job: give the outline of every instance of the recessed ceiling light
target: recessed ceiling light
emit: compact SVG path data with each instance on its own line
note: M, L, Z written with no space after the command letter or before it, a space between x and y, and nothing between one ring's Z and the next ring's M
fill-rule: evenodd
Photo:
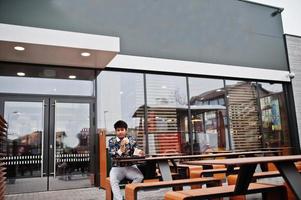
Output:
M85 57L89 57L91 54L88 52L83 52L82 51L81 56Z
M70 80L71 79L75 79L77 77L74 75L69 75Z
M18 51L24 51L26 49L24 47L20 46L15 46L14 49Z
M17 72L17 75L20 76L25 76L25 73L23 72Z

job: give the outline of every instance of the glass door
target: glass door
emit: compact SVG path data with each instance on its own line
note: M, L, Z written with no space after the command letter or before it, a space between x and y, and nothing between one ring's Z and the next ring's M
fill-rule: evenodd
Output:
M45 116L47 116L48 110L46 107L48 100L43 98L12 98L1 101L2 105L0 109L4 109L4 117L8 123L7 146L7 154L4 156L3 161L7 170L7 183L6 190L8 194L40 191L45 191L47 188L47 177L46 172L47 168L46 164L45 147L46 140L45 139L45 133L47 130L47 124L45 124Z
M4 158L3 161L7 170L7 190L7 194L30 192L76 188L91 187L94 183L93 168L90 166L94 166L91 151L95 144L90 142L94 140L92 132L95 132L95 125L93 124L94 114L93 106L94 100L90 98L76 98L79 100L74 100L70 98L36 97L13 96L0 98L0 111L8 123L8 131L7 154Z
M93 179L91 174L90 165L91 147L90 143L91 139L91 122L90 118L91 108L91 102L82 100L78 101L72 101L64 99L51 99L50 103L51 105L50 112L50 116L53 121L51 125L50 133L50 163L49 190L76 188L91 187L93 184Z

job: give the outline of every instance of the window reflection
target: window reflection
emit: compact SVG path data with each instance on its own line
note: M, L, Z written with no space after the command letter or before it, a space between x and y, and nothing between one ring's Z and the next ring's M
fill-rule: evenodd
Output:
M66 180L64 181L73 180L71 181L82 180L76 184L83 186L90 186L87 180L90 172L90 143L89 145L90 137L90 111L89 113L90 107L88 103L67 103L57 102L55 106L55 161L56 165L55 174L55 178L58 180ZM52 187L56 188L56 185L51 182Z
M233 142L233 148L237 150L239 149L243 149L247 150L252 149L257 149L261 148L260 123L258 114L259 110L258 103L256 88L256 83L252 82L236 81L227 80L226 83L227 95L227 99L229 112L230 126L230 130Z
M43 122L43 102L23 102L11 101L9 102L5 102L4 111L4 116L8 123L7 146L7 155L5 156L3 161L7 168L7 176L9 183L15 183L15 179L18 178L37 176L41 176L42 152Z
M226 114L225 99L225 93L223 83L223 81L221 80L198 78L189 78L190 94L191 96L190 101L192 117L193 144L193 149L195 153L202 153L207 152L213 150L225 150L227 146L227 126L225 118Z
M144 148L148 138L148 154L173 153L203 153L209 151L233 149L240 150L258 149L263 147L286 146L290 145L284 94L281 84L256 83L251 81L226 80L224 85L224 81L219 79L199 78L188 77L190 100L191 122L188 121L188 110L186 77L146 74L146 91L144 91L144 78L143 74L103 71L98 78L98 128L106 129L108 136L114 134L113 123L121 118L129 123L129 133L135 136ZM144 118L148 126L146 138L144 128ZM144 92L148 98L144 101ZM144 114L147 108L147 115Z
M189 141L187 119L187 98L186 81L185 77L181 77L158 75L146 75L146 82L147 91L148 125L149 153L152 154L180 153L184 151L185 145Z
M258 83L259 94L260 98L260 103L262 126L262 139L264 147L280 147L289 146L289 135L288 124L287 113L285 105L285 96L282 88L282 84Z
M97 97L98 107L98 121L97 125L99 129L106 129L108 136L115 134L113 124L118 120L122 119L128 123L128 134L133 136L137 138L138 145L144 149L144 139L145 141L144 132L144 99L143 76L142 74L130 73L114 72L104 71L100 73L97 79L98 87ZM110 138L107 136L107 140Z
M10 77L0 76L0 92L5 93L9 93L32 94L40 94L63 95L67 95L90 96L94 96L94 86L92 81L86 80L70 80L60 79L40 78L18 77Z
M79 68L69 67L59 67L44 65L35 65L23 63L15 63L1 62L0 65L0 86L1 84L0 91L2 93L8 93L31 94L38 94L61 95L94 96L94 86L93 81L95 78L95 70ZM16 72L24 72L26 76L22 77L18 77ZM69 77L71 74L77 78L71 80Z

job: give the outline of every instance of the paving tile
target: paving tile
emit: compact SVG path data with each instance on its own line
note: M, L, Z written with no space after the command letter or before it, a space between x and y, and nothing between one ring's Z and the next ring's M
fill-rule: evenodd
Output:
M105 190L96 188L87 188L83 189L78 189L66 190L54 191L40 192L28 193L18 194L6 195L6 200L105 200ZM138 192L138 200L164 200L164 196L165 192L169 191L169 189L162 189L160 190L142 191ZM247 198L249 200L260 200L261 196L257 194L258 195L252 195ZM225 200L229 199L225 198ZM124 194L124 189L123 192Z

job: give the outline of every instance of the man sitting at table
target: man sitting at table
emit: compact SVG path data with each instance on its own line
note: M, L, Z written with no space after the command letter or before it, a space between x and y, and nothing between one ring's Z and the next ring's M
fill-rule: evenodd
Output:
M116 136L112 137L109 141L109 154L112 159L112 167L110 173L110 182L113 194L114 199L118 200L122 200L123 198L120 190L119 183L125 178L132 180L133 183L137 183L142 182L144 178L143 175L136 165L129 162L120 163L115 161L114 158L119 158L137 156L144 156L144 152L137 148L137 144L135 139L131 136L127 136L127 129L128 127L126 122L119 120L114 125Z

